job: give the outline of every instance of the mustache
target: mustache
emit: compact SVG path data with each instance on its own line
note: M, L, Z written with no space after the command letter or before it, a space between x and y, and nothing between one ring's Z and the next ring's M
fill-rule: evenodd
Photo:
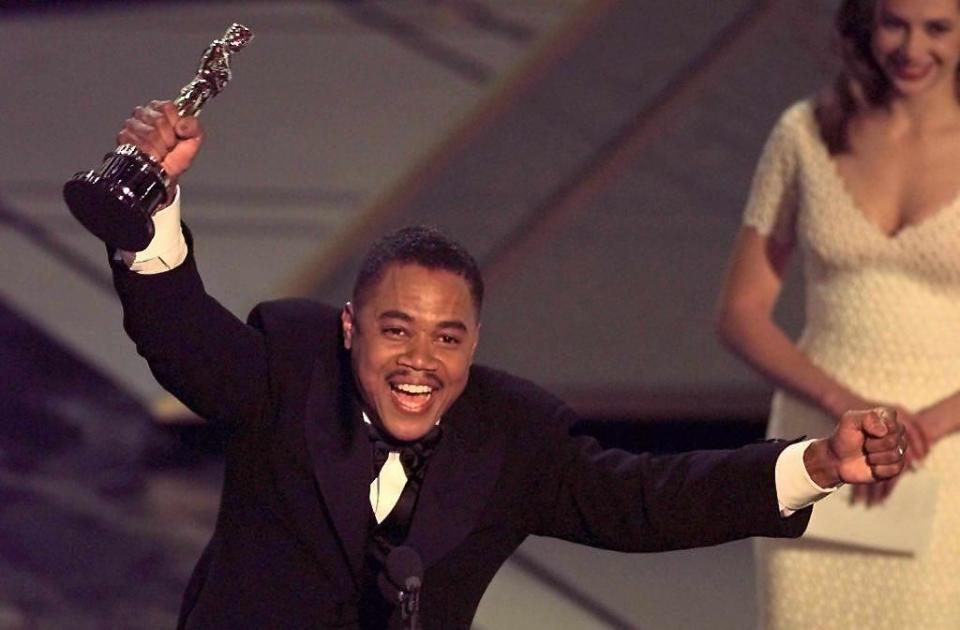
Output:
M388 381L392 379L397 378L413 376L415 381L420 384L427 384L432 387L438 389L442 387L443 385L442 381L435 375L431 373L416 373L408 369L398 369L388 374L386 378Z

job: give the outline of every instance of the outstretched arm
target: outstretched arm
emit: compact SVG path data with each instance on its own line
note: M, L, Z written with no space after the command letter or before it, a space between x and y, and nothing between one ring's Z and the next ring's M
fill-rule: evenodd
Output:
M902 427L890 413L871 410L845 413L830 437L805 443L758 443L727 451L697 451L665 456L633 455L617 450L601 450L593 440L560 440L562 449L540 459L551 463L542 469L539 490L549 489L544 504L537 506L541 524L533 532L607 548L629 551L655 551L713 544L749 536L800 536L806 525L810 505L841 483L868 484L895 476L902 470L906 443ZM800 456L786 457L788 448Z
M179 194L176 187L180 176L189 168L203 141L203 132L198 120L191 116L181 117L170 101L153 101L149 105L135 108L116 137L119 144L132 144L153 157L167 172L171 185L168 195L168 206L154 215L156 235L144 252L112 252L114 283L124 308L124 327L160 383L201 417L235 425L257 414L266 397L266 355L260 331L246 325L206 293L196 268L191 245L185 237L179 221Z

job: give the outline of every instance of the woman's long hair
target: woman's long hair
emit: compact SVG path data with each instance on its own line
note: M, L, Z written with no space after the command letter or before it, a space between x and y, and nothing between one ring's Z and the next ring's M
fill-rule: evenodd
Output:
M831 154L841 153L849 150L847 130L850 119L865 107L885 107L890 101L892 86L874 58L872 51L872 36L877 0L843 0L835 18L835 35L838 39L842 68L832 85L822 91L817 100L815 114L821 135Z

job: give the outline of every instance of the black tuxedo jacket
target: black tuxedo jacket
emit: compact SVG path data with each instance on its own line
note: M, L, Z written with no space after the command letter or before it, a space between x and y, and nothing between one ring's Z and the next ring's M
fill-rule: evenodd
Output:
M187 261L170 272L142 276L115 266L114 279L124 309L124 326L162 385L205 418L228 425L230 433L221 503L214 533L193 574L182 604L179 627L200 629L357 627L360 579L370 514L371 449L357 404L348 353L343 349L337 310L305 300L286 300L258 305L244 325L205 292L191 251ZM567 406L531 383L496 370L474 366L467 387L442 420L444 436L429 463L407 542L420 553L425 565L421 609L425 628L468 628L483 593L499 567L529 534L552 536L597 547L627 551L657 551L715 544L748 536L800 536L809 518L809 508L783 520L778 513L773 467L783 444L762 443L731 451L712 451L657 457L601 449L591 438L571 438L567 430L577 417Z

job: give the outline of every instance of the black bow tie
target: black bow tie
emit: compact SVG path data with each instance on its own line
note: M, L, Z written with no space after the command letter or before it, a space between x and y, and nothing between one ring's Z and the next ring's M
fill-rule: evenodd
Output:
M441 438L442 432L440 425L436 425L425 435L417 441L405 442L395 440L371 422L367 425L371 442L373 446L374 479L379 474L390 452L398 452L401 463L408 478L419 476L427 460L433 452Z

